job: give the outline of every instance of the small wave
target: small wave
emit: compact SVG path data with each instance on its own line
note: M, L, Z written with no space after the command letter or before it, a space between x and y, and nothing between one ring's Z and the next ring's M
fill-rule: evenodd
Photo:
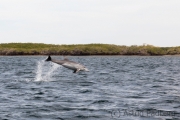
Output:
M163 86L160 85L156 85L152 86L152 88L158 88Z
M78 115L76 116L75 117L75 118L82 119L90 118L88 117L90 116Z
M111 101L107 100L97 100L92 103L93 104L102 104L109 103L113 103Z
M35 95L43 95L45 93L43 92L37 92L39 93L35 93Z
M125 98L131 98L142 99L146 97L141 96L137 95L139 96L128 96Z
M33 100L42 100L44 98L40 96L35 96L34 95Z
M108 75L110 73L106 72L101 72L98 74L103 75Z
M93 91L91 90L84 90L80 91L80 93L91 93Z
M80 82L79 85L82 86L91 86L95 83L93 82Z

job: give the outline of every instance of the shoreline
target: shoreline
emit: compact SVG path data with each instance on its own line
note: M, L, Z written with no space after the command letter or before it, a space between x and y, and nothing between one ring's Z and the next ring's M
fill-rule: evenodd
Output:
M175 55L179 56L180 54L180 46L174 47L158 47L151 45L143 45L139 46L135 45L129 46L124 46L109 44L87 44L67 45L55 45L51 44L35 43L3 43L5 44L0 44L0 56L33 56L31 55L35 56L39 55L43 56L52 55L58 56L56 55L73 56L164 56L171 55L175 56Z
M117 57L115 56L119 57L117 56L122 56L126 57L124 56L135 57L162 57L175 56L180 57L180 55L49 55L51 56L68 56L66 57L71 56L75 56L82 57L80 56L84 57L88 57L99 56L107 56L111 57L112 56ZM0 57L9 57L7 56L11 57L15 57L18 56L16 57L21 56L21 57L28 56L34 56L32 57L37 56L43 56L47 57L48 55L0 55Z

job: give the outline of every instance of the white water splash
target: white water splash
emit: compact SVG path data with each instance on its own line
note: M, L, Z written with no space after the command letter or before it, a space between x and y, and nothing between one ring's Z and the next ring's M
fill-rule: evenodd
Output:
M52 68L48 70L48 71L44 77L46 78L43 80L47 81L51 81L52 76L54 71L59 67L59 65L52 63L50 64L52 64Z
M42 61L38 61L37 63L37 67L35 81L52 81L52 77L53 73L59 66L59 65L52 63L45 62L43 59Z
M44 64L44 61L38 61L37 66L36 76L35 81L41 81L42 79L42 68Z

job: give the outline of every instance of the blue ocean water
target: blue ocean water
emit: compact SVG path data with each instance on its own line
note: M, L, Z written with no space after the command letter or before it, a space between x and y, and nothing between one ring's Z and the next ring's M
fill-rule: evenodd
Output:
M91 71L87 72L80 72L74 75L73 71L51 62L45 62L46 56L0 56L0 119L3 120L60 120L176 120L180 120L180 56L68 56L70 60L78 62L86 66ZM63 59L63 56L51 56L56 59Z

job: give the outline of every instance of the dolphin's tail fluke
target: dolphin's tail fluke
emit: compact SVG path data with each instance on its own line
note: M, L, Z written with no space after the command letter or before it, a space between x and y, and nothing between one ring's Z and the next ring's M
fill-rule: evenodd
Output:
M44 61L51 61L51 59L50 54L47 59Z

